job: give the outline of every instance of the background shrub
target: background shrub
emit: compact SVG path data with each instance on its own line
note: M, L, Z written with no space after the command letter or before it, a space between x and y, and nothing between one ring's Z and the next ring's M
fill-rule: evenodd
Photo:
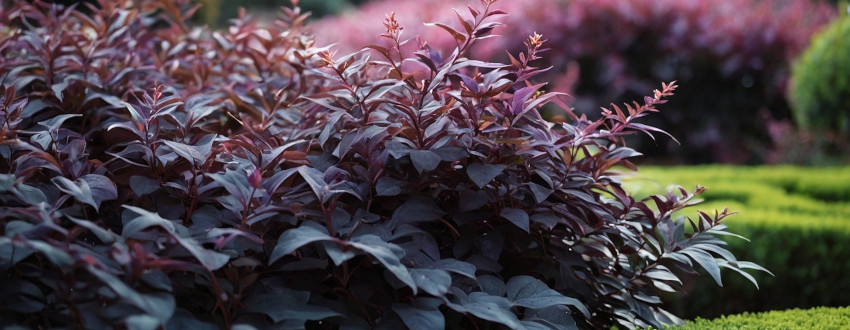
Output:
M754 168L715 166L700 166L685 168L664 168L642 167L638 178L627 184L639 195L662 191L667 184L674 182L692 185L711 182L711 186L704 195L706 208L728 206L741 212L727 222L731 229L753 239L745 247L735 239L728 240L728 248L742 258L755 261L769 269L775 276L753 275L759 282L759 289L730 276L719 290L712 281L696 280L683 296L669 297L670 309L687 318L702 317L711 318L726 314L819 306L850 306L850 299L843 293L850 289L850 281L844 276L850 269L850 248L845 244L850 238L850 185L850 167L841 167L812 169L791 166Z
M811 45L801 56L794 66L792 83L790 87L790 97L794 112L794 118L799 125L815 135L818 143L826 145L832 154L841 154L850 151L847 140L850 135L850 106L847 102L850 95L850 41L847 37L850 33L850 15L844 13L823 31L814 36Z
M654 142L648 139L636 142L645 153L658 161L695 163L716 162L754 163L766 161L773 144L766 125L770 121L790 120L790 111L784 97L791 60L805 48L811 35L835 15L831 4L806 0L681 1L667 0L591 1L587 0L571 1L547 0L530 5L523 1L502 2L497 5L510 14L506 21L509 28L495 31L505 37L479 44L471 53L480 58L505 58L504 49L516 48L525 36L536 31L550 39L545 65L553 65L546 77L553 90L565 91L577 97L570 105L581 113L595 114L600 104L628 102L658 81L678 80L684 87L679 92L680 97L670 101L666 115L651 119L651 123L666 128L684 143L684 148L671 141ZM312 26L321 44L338 43L338 47L350 50L373 40L377 27L362 26L359 22L376 19L393 9L409 36L424 35L433 48L447 52L454 43L451 39L428 31L414 20L421 16L430 21L454 24L454 15L439 8L464 8L464 1L431 0L427 1L377 1L366 4L358 11L323 20Z
M528 80L543 70L534 66L544 41L537 33L525 40L526 49L505 64L467 58L468 48L498 25L490 0L463 12L462 30L441 27L458 42L455 51L441 54L423 45L415 54L403 51L399 25L390 14L384 22L388 46L372 45L374 58L358 53L336 57L303 34L304 15L297 9L284 9L282 19L265 26L243 14L222 32L187 26L194 9L188 1L102 1L78 10L38 1L4 1L0 11L0 98L0 295L0 323L39 328L299 328L303 327L472 328L659 326L679 320L664 309L658 293L682 288L681 276L703 268L718 282L721 269L763 269L752 263L737 260L720 245L728 212L703 213L692 221L670 217L702 192L682 189L636 201L621 187L615 167L636 168L628 159L640 155L622 141L632 132L664 133L637 121L658 109L677 87L667 83L639 103L606 109L597 121L563 111L566 123L545 122L537 110L561 97Z
M760 313L748 313L726 316L712 320L700 319L690 321L683 326L669 327L671 329L794 329L840 329L850 326L850 307L829 308L824 307L803 310L797 309L781 311L772 311Z
M195 19L202 23L216 27L220 27L226 25L227 20L237 16L239 8L244 8L249 12L255 15L262 16L263 21L272 21L281 6L291 6L292 0L246 0L238 1L216 0L193 0L197 3L202 5L200 9L199 14ZM352 10L354 7L367 1L368 0L301 0L297 2L299 7L306 12L310 12L310 18L316 18L340 13L346 10Z

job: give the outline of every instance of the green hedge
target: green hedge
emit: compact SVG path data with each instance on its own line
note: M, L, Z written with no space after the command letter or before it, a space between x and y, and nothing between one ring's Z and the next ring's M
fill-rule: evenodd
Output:
M625 180L627 185L639 190L641 194L658 193L674 182L690 188L698 183L709 188L703 196L705 203L698 208L704 210L721 209L725 207L740 213L726 220L732 231L749 238L751 242L729 237L730 250L741 259L755 262L773 271L775 278L765 274L755 274L761 289L756 289L750 282L733 272L724 273L724 285L721 289L709 278L697 279L689 288L686 295L667 297L672 312L685 318L708 317L745 312L826 306L843 306L850 305L850 264L850 167L814 168L784 166L774 167L697 166L641 168L639 175Z
M832 308L821 307L804 310L797 309L780 311L772 311L754 314L748 313L726 316L711 320L699 319L689 322L682 326L667 328L677 330L700 329L798 329L808 329L812 330L823 329L845 329L850 328L850 307Z

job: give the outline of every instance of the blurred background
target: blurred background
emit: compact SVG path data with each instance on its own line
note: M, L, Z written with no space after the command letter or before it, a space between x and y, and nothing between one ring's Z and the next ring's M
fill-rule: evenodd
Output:
M671 133L681 144L667 138L636 137L631 143L645 154L644 162L663 165L719 163L732 164L774 164L831 165L846 164L850 153L848 107L845 95L850 96L850 72L836 72L837 66L850 65L850 52L835 51L835 39L809 52L808 62L797 63L819 33L846 13L846 1L822 0L501 0L494 5L509 14L499 19L506 25L495 32L502 36L479 43L470 56L493 60L506 60L505 50L515 54L523 50L523 40L534 31L543 35L550 49L537 64L553 68L536 80L549 82L548 90L570 93L568 104L578 112L598 117L600 106L638 100L665 82L676 80L681 87L659 116L651 116L647 122ZM467 15L466 5L481 6L478 0L300 0L299 7L312 13L311 28L319 44L332 44L344 54L371 43L381 43L383 16L394 10L407 38L417 37L438 50L448 52L455 43L442 29L425 27L422 22L441 22L460 28L453 9ZM241 5L259 19L273 19L280 6L291 6L290 0L196 0L204 5L196 18L202 23L223 28ZM804 74L823 67L821 75ZM417 42L411 42L409 51L414 53ZM800 67L798 77L794 80L794 67ZM557 115L557 110L545 109L550 115ZM839 30L837 39L847 39Z

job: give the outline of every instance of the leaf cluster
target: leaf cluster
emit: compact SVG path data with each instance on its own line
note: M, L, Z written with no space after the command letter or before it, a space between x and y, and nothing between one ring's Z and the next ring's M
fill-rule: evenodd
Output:
M467 58L468 50L500 24L492 0L456 13L461 29L434 23L455 41L454 51L445 54L422 43L412 55L403 48L402 27L390 13L384 22L386 43L338 57L303 33L300 9L282 8L282 18L267 27L243 14L225 31L209 31L184 24L197 8L179 0L136 2L103 0L84 9L36 1L3 3L0 24L2 131L0 138L0 265L5 303L0 309L2 323L37 327L126 328L234 327L469 328L497 325L512 328L561 328L660 325L679 321L663 308L658 292L680 290L681 275L703 268L720 284L719 269L762 269L752 263L737 261L717 236L728 234L722 222L729 212L701 213L696 220L674 219L673 212L694 204L702 188L635 200L619 184L617 168L637 169L628 159L641 154L625 146L624 137L633 133L659 134L663 131L639 122L678 87L670 82L639 103L609 106L596 121L564 111L565 123L542 120L539 110L547 104L561 105L560 96L529 80L547 69L534 66L545 40L536 33L524 41L526 49L502 63Z

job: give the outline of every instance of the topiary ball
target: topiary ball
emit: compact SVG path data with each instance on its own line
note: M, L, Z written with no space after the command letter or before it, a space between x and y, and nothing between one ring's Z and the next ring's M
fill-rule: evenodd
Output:
M823 30L815 35L810 46L796 62L792 70L792 80L789 93L794 119L801 127L819 135L829 132L845 136L850 134L850 15L845 14L834 21Z

